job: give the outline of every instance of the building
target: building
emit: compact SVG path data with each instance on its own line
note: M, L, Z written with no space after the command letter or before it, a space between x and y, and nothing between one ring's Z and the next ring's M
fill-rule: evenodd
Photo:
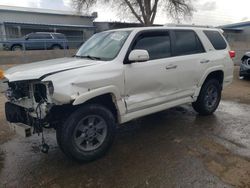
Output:
M59 11L46 9L28 8L20 7L4 6L0 6L0 40L4 40L12 38L16 38L21 37L29 33L34 32L57 32L62 33L66 35L69 41L74 42L84 41L94 34L95 30L95 26L93 24L94 19L97 17L97 13L93 13L92 15L87 15L77 14L73 12L65 11Z
M250 42L250 21L246 21L248 22L243 22L231 24L225 25L218 27L224 30L224 34L227 39L230 43L237 42L243 42L247 41Z
M124 28L133 27L142 27L143 25L139 23L134 23L118 22L94 22L94 26L96 27L96 32L98 32L114 29Z
M229 43L231 48L232 49L236 51L236 57L234 60L236 64L239 64L241 61L242 56L247 52L250 51L250 21L246 21L248 22L243 22L225 25L218 27L224 30L224 35Z

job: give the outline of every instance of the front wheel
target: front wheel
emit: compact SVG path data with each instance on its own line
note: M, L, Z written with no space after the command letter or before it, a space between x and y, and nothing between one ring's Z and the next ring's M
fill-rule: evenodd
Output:
M90 104L80 108L73 113L63 125L63 126L58 129L57 133L57 137L58 143L63 152L70 158L80 162L85 162L94 160L102 156L107 152L111 145L113 141L115 134L115 119L112 113L106 108L100 105L96 104Z
M221 93L222 89L221 85L218 80L214 79L210 79L204 83L201 89L200 93L196 102L192 103L192 105L195 111L199 113L201 115L210 115L214 113L218 107L219 104L221 99Z

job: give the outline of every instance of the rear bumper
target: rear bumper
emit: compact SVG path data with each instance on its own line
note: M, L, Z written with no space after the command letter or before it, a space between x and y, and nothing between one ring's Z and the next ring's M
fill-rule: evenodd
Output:
M240 76L250 76L250 69L248 70L246 70L240 71Z
M7 50L5 51L11 50L10 45L6 44L3 44L3 50Z

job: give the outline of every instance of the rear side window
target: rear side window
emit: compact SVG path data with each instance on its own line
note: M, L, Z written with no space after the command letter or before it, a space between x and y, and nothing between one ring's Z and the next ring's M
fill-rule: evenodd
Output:
M43 39L52 39L52 36L49 34L43 34L39 36Z
M30 34L29 37L29 39L51 39L52 38L50 34Z
M63 34L53 34L56 39L66 39L65 35Z
M205 52L205 51L198 37L195 33L194 31L176 30L175 33L175 46L174 51L175 55L179 56L180 55L187 55L201 53Z
M168 32L156 32L154 33L147 33L143 34L140 36L139 37L135 43L133 49L140 49L147 50L149 54L150 60L165 58L166 58L171 56L171 52L170 37Z
M206 30L208 31L203 31L208 38L209 40L212 44L215 49L218 50L226 49L227 47L227 45L225 41L221 35L218 31L210 31Z

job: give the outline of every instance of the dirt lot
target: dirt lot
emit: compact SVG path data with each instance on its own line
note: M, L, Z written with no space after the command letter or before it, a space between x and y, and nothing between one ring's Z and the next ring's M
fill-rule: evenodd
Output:
M62 187L116 187L120 188L125 187L198 187L250 187L250 121L249 117L250 107L250 81L238 80L238 67L235 67L235 79L232 85L223 91L223 99L218 110L213 116L207 117L198 116L192 109L190 105L185 105L139 119L126 124L120 128L114 144L110 152L100 160L90 163L81 165L68 160L60 151L55 141L54 131L47 131L46 137L51 149L48 155L40 153L39 149L40 137L36 136L26 139L15 135L10 132L4 119L4 114L1 109L0 113L0 187L51 187L55 188ZM3 109L4 97L0 95L0 108Z

